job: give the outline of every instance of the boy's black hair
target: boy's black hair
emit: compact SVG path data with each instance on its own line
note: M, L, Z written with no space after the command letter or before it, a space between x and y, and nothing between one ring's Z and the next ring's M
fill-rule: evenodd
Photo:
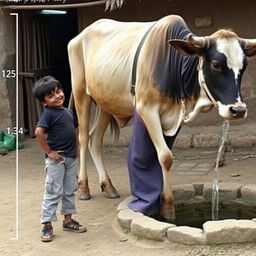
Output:
M57 88L63 90L63 88L61 84L58 80L51 76L46 76L42 78L35 82L33 89L33 95L41 102L43 102L46 95L50 94L53 91Z

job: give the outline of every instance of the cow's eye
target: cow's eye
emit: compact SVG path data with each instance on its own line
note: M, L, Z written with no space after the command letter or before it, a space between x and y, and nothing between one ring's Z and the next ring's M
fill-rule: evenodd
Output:
M214 60L211 62L211 66L212 70L217 71L215 72L220 72L222 69L218 61Z

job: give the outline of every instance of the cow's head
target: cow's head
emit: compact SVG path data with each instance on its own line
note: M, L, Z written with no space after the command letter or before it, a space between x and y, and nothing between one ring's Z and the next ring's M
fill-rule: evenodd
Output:
M247 109L246 105L243 101L240 90L241 79L247 65L247 59L256 55L256 39L241 39L232 31L222 29L208 37L197 37L190 35L188 36L187 40L170 40L169 43L185 55L197 55L201 57L201 63L199 71L199 78L201 73L202 80L198 79L200 83L205 83L206 91L207 96L218 106L220 116L226 119L244 119L247 115Z

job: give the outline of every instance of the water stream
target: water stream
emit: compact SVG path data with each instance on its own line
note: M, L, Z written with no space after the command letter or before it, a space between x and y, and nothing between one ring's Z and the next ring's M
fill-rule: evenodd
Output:
M217 154L216 162L214 172L213 182L212 193L212 220L218 220L219 208L219 166L220 158L223 153L225 142L226 140L229 127L229 122L230 121L226 120L223 122L222 129L222 135L219 147Z

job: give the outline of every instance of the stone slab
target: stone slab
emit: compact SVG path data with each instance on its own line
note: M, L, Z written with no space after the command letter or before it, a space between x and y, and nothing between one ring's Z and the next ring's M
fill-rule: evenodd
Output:
M244 136L235 137L231 138L230 141L230 145L233 147L250 147L254 145L256 141L256 136L252 135L242 135Z
M242 185L240 184L232 183L223 182L219 183L219 197L220 201L225 201L234 200L238 198ZM203 195L206 200L211 200L212 196L212 183L205 183L203 190Z
M195 190L193 185L191 184L183 184L181 185L174 185L172 186L174 198L175 202L188 200L192 199L195 195Z
M203 232L202 229L189 227L187 226L180 226L178 227L173 227L168 229L167 231L167 235L168 241L178 243L189 245L200 244L205 244L205 237Z
M252 184L244 186L241 189L241 196L243 200L244 201L251 204L256 205L256 185Z
M208 244L222 244L233 243L252 242L256 241L256 222L255 222L251 220L242 220L226 219L228 220L212 221L207 221L207 222L203 224L203 230L205 234L206 242Z
M143 216L143 214L138 212L135 212L130 209L126 209L118 212L117 217L119 223L121 227L125 229L130 230L130 226L133 219Z
M178 136L176 139L173 147L179 149L186 149L192 147L192 135L190 134L185 134Z
M200 183L193 183L193 184L195 191L195 196L203 196L203 192L204 184L199 182Z
M219 134L215 134L209 133L207 134L198 134L193 136L192 143L192 147L195 148L215 148L219 146L220 136Z
M133 197L130 196L128 197L121 202L120 203L117 208L117 212L121 211L122 210L126 210L130 208L127 206L127 205L131 199Z
M137 218L133 219L131 225L130 224L131 233L139 237L140 237L153 240L162 241L166 239L167 237L167 231L170 227L174 227L175 225L162 222L154 220L155 219L146 216L142 216Z

